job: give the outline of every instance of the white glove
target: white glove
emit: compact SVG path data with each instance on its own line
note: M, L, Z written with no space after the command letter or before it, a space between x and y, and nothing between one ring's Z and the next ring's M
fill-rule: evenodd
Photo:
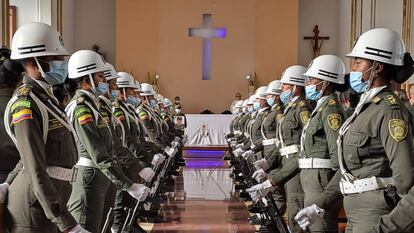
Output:
M242 143L239 144L238 143L235 147L235 148L239 148L245 145Z
M319 219L324 215L325 211L326 210L322 209L315 204L312 205L301 210L296 214L295 219L303 230L306 230L306 228Z
M188 142L188 137L189 136L185 135L184 136L181 142L182 142L183 145L186 144L187 140Z
M176 136L173 141L175 141L179 143L181 142L181 138L177 136Z
M70 233L92 233L86 230L82 227L79 225L77 225L68 232Z
M237 142L235 141L230 140L229 143L231 147L235 147L237 144Z
M140 201L144 201L147 197L150 192L150 189L144 185L143 184L139 184L135 183L129 187L127 191L131 196Z
M250 156L254 155L254 152L252 150L248 150L242 154L242 156L246 161Z
M151 163L153 166L157 166L163 163L165 159L165 157L161 154L159 153L154 155L152 160Z
M5 183L0 184L0 204L3 204L5 201L8 193L9 185L9 184L5 182Z
M145 180L147 182L151 181L153 178L155 174L155 173L151 168L147 167L145 168L144 168L139 172L139 176Z
M170 157L175 155L176 151L174 148L171 148L167 146L164 150L165 153Z
M253 178L258 182L260 182L267 177L266 171L265 173L263 169L258 169L260 170L255 171L252 176L252 178Z
M235 156L240 157L244 152L241 148L237 148L239 149L234 150L233 153Z
M269 169L270 167L270 166L266 159L262 158L264 159L261 159L253 163L254 166L256 170L263 169L265 171Z
M256 202L260 200L260 199L264 197L271 191L273 187L270 181L271 180L266 180L265 182L258 184L246 190L250 195L253 201Z
M179 147L180 143L176 141L172 141L171 144L172 147L177 148Z

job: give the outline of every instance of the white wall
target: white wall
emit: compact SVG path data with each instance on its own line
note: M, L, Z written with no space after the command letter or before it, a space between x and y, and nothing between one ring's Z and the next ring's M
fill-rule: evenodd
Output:
M106 53L106 59L111 63L115 64L115 0L74 0L73 16L74 24L73 30L74 40L74 50L85 49L91 49L94 44L100 45L100 51ZM65 11L70 11L73 9L65 9ZM132 21L131 24L124 26L133 26Z
M339 0L338 11L338 44L337 53L336 55L340 57L345 63L347 68L348 68L350 63L350 59L345 57L346 54L350 52L351 46L351 1L347 1Z
M16 6L16 15L17 13L16 22L16 27L18 28L22 25L29 22L41 22L46 23L52 25L52 0L10 0L8 4Z
M63 30L62 34L65 46L67 50L71 53L75 52L76 51L75 46L75 21L74 19L75 13L74 9L75 1L70 0L72 1L63 1L62 20L62 26Z
M313 36L313 29L315 25L319 25L319 36L329 36L330 40L324 40L321 49L321 54L338 54L339 31L338 27L339 23L339 2L343 2L345 0L300 0L299 3L299 50L298 55L299 64L303 65L307 67L313 56L312 46L310 40L304 40L303 36Z

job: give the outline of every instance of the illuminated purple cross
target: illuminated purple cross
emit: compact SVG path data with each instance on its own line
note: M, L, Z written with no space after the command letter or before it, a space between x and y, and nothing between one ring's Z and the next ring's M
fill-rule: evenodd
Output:
M226 28L212 28L212 14L203 14L203 28L189 28L189 37L198 37L203 39L203 44L202 67L202 80L210 80L211 76L211 49L212 45L211 40L213 38L226 38Z

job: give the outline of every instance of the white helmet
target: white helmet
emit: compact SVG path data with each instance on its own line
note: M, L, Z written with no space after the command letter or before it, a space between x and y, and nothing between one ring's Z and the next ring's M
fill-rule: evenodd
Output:
M355 57L367 59L384 63L393 65L400 66L404 65L404 55L406 51L405 46L401 38L398 33L392 30L385 28L377 28L364 32L358 39L351 52L345 56L351 57Z
M161 94L157 94L156 97L156 101L157 99L158 104L164 104L164 98Z
M254 96L256 97L254 98L262 99L266 99L266 97L267 93L266 95L267 86L263 86L259 87L256 91Z
M269 94L280 95L282 91L281 90L281 84L280 80L275 80L271 82L268 85L268 87L265 93L265 94Z
M156 94L156 93L153 88L152 85L151 85L147 83L142 83L141 85L142 91L141 96L151 96L151 95L155 96Z
M164 98L164 102L163 100L164 104L164 106L167 107L174 105L173 104L170 99L166 98Z
M247 99L243 101L242 107L247 107L249 99Z
M104 72L104 75L107 81L121 77L117 74L117 73L113 65L107 62L105 63L106 69L102 72Z
M255 99L255 95L251 95L253 96L250 96L246 104L249 105L253 105L255 101L256 97Z
M105 63L102 57L97 53L93 51L89 50L80 50L71 55L68 64L69 79L74 79L99 72L103 72L106 68Z
M288 84L300 86L305 86L306 82L306 76L302 75L305 73L306 69L304 66L299 65L295 65L289 67L284 71L282 75L281 82L283 84Z
M37 22L33 22L22 25L15 33L12 40L11 59L21 59L33 57L48 56L68 56L69 54L64 47L62 38L58 32L54 28L49 25L43 23Z
M117 81L116 83L119 88L133 88L139 90L137 91L141 91L141 86L140 88L139 82L136 81L133 76L128 73L124 72L119 72L117 73L119 77L116 81Z
M342 84L345 82L344 77L346 70L344 62L338 57L333 55L322 55L312 60L310 64L307 71L303 75L335 83Z
M242 108L243 106L244 101L242 100L240 100L236 102L235 107L236 108Z

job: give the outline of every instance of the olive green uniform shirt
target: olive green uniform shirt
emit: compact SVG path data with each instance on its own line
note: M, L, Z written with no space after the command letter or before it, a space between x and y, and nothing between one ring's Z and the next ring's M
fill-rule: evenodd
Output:
M47 218L57 226L62 231L73 228L77 223L66 208L66 203L63 203L59 198L58 192L54 186L46 170L48 166L56 166L71 169L77 161L78 156L76 150L76 145L72 133L59 122L53 115L47 112L49 128L46 143L43 139L43 118L38 106L28 94L32 92L44 103L58 115L59 115L55 108L63 112L65 111L59 107L59 103L48 95L46 91L35 81L26 76L23 79L24 86L18 88L14 95L17 95L18 99L11 107L9 118L11 123L11 129L16 138L17 146L21 159L20 169L23 169L28 174L29 182L32 191ZM9 195L20 195L11 191L10 190ZM7 181L12 182L14 177Z
M300 140L303 128L309 119L310 113L310 108L307 102L303 96L299 96L288 105L284 112L284 115L281 121L280 132L281 138L279 138L286 146L295 145L300 145ZM298 159L294 159L284 166L276 173L272 172L269 173L268 177L273 184L278 184L283 182L296 173L299 172ZM277 150L275 153L279 153ZM289 156L295 156L293 154Z
M81 151L81 156L92 160L102 172L110 180L119 188L126 191L133 183L123 172L120 166L112 156L113 151L112 142L112 135L109 124L100 113L97 117L94 111L98 111L97 107L93 99L82 90L78 90L73 98L78 103L74 110L74 115L73 122L79 141L78 143ZM89 105L86 104L87 101Z

